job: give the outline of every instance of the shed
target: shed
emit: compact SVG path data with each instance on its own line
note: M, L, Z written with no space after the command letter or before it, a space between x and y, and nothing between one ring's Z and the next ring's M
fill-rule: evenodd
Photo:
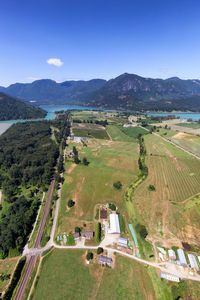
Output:
M128 239L127 239L120 237L119 237L118 241L118 245L123 246L127 246L128 244Z
M112 262L112 258L101 255L98 257L98 261L102 264L111 264Z
M75 232L74 234L73 232L74 239L78 239L80 237L80 233L79 232Z
M188 254L188 258L190 263L191 268L193 268L197 270L198 272L199 270L199 269L195 256L192 254Z
M168 251L168 255L170 259L175 260L176 260L176 255L174 250L170 249Z
M108 233L111 233L120 234L120 230L119 219L117 214L110 214L110 228L108 229Z
M100 211L100 218L102 219L106 219L107 217L107 210L103 208L101 208Z
M187 266L187 263L185 255L183 249L178 249L177 251L179 259L181 265L186 266Z
M162 278L167 279L167 280L176 282L180 282L179 277L177 277L177 276L162 272L160 272L161 279Z

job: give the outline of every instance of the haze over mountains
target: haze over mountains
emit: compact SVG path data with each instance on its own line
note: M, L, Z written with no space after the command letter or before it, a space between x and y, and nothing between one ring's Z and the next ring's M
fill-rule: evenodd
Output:
M167 79L158 79L146 78L133 74L125 73L117 77L108 81L101 79L95 79L87 81L66 81L62 83L56 83L55 81L47 79L39 80L27 84L19 83L13 84L6 88L0 86L0 90L8 94L27 101L36 101L36 105L45 104L81 104L87 106L96 106L106 108L148 110L187 110L200 111L200 80L184 80L174 77Z

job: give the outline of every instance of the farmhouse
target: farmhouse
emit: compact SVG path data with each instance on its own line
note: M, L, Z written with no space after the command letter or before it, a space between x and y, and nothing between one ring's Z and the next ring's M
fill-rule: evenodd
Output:
M168 255L171 260L176 260L176 255L174 251L175 250L169 249L168 251Z
M82 232L81 237L90 238L88 239L93 238L94 234L94 232L92 231L87 230L89 231Z
M120 234L120 230L119 219L117 214L110 214L109 219L110 217L110 228L108 229L108 233L113 234L113 233L116 234Z
M188 258L190 263L191 268L193 268L197 270L195 271L199 271L199 269L195 256L192 254L188 254Z
M181 265L186 266L187 266L187 263L185 255L183 249L178 249L177 251L179 259Z
M128 240L124 238L120 237L119 237L118 241L118 245L121 246L127 246L128 244Z
M103 264L104 265L108 264L109 265L113 264L112 263L112 258L107 257L102 255L101 254L98 258L99 263Z

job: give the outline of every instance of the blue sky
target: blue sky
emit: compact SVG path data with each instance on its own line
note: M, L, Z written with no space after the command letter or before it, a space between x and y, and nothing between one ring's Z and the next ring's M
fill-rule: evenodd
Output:
M178 76L182 78L200 78L200 1L142 0L138 1L130 0L70 0L56 0L7 0L1 1L0 10L0 85L4 86L17 82L30 82L35 79L50 78L59 81L70 79L81 79L102 78L109 79L117 76L124 72L133 73L147 77L158 77L165 78L173 76ZM60 67L46 62L53 57L61 60Z

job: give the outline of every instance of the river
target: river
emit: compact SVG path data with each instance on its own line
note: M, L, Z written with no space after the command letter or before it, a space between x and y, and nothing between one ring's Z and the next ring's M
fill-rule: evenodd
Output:
M162 116L175 115L176 117L180 117L180 119L193 119L191 120L196 121L200 120L200 113L147 113L147 115L156 116Z

